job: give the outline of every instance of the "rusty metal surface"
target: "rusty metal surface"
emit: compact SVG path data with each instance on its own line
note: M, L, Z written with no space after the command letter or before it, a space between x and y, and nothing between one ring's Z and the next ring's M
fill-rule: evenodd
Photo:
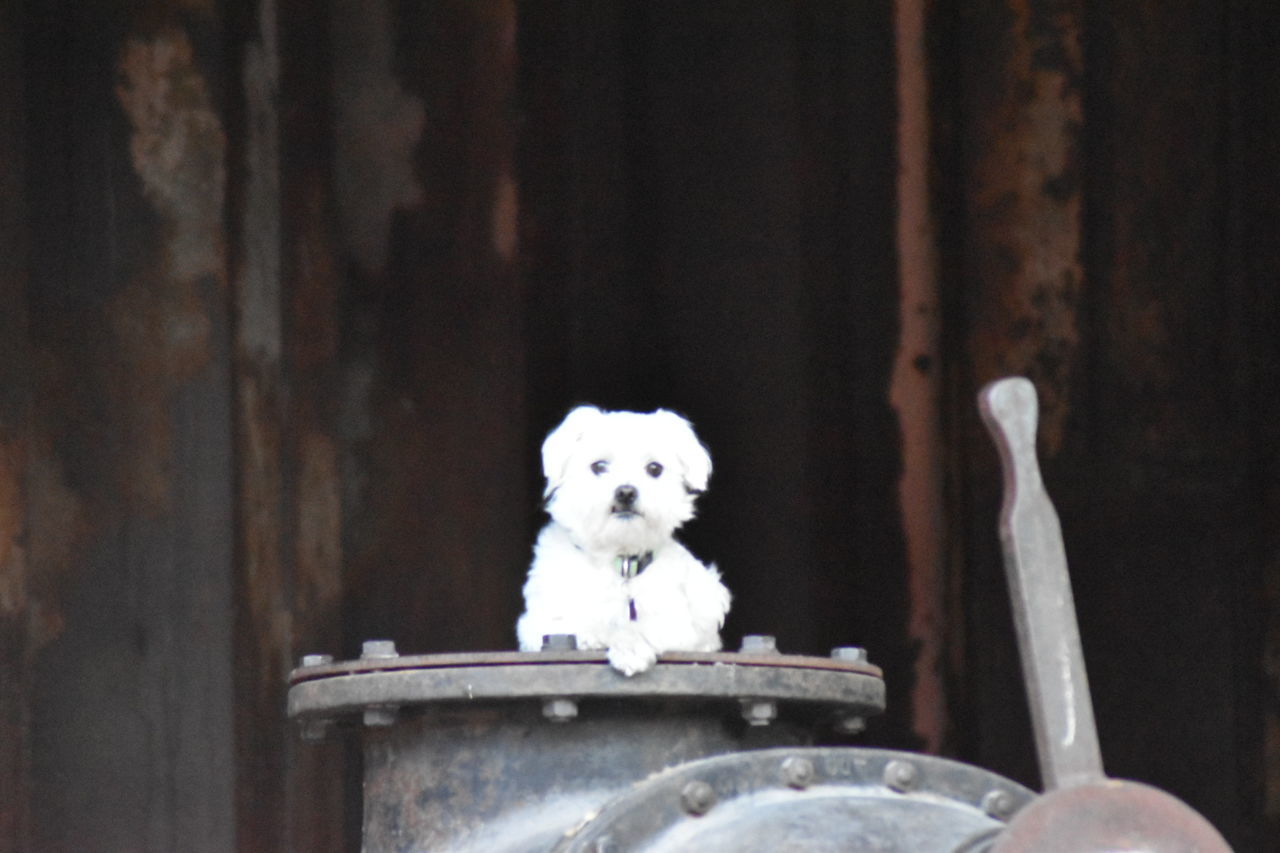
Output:
M1112 853L1116 851L1140 851L1144 853L1231 853L1231 848L1211 824L1181 801L1162 791L1136 782L1107 780L1059 790L1037 799L1020 812L996 839L989 853Z
M700 850L709 853L747 853L790 850L954 851L991 836L1033 799L1032 792L1011 781L975 767L935 757L887 750L856 748L795 748L754 751L710 758L670 768L611 800L554 848L557 853L594 853L601 850L654 851Z
M1084 282L1083 243L1084 46L1082 39L1084 4L1079 0L990 0L964 5L960 14L972 53L964 66L962 94L966 118L963 165L968 219L973 225L965 237L967 350L980 383L1011 374L1025 374L1037 383L1043 398L1043 439L1049 455L1056 454L1063 442L1078 374L1081 331L1079 304Z
M549 850L568 829L637 782L674 764L745 748L804 744L804 731L784 722L763 729L744 726L733 711L689 703L669 704L631 700L584 703L578 718L568 723L549 721L536 704L435 707L386 728L365 729L364 789L365 797L363 853L437 850L490 853Z

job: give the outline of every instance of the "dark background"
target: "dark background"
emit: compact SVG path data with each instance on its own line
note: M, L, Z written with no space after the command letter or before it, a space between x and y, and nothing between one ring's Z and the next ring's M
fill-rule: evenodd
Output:
M301 744L282 715L286 674L303 652L356 656L363 638L394 638L403 652L509 648L537 512L539 441L573 403L685 412L713 452L717 473L685 540L721 568L736 597L725 640L773 632L786 652L824 654L832 645L863 644L888 675L890 708L864 741L943 753L1038 785L995 531L999 469L972 402L979 386L1002 375L1028 374L1041 392L1044 476L1061 513L1108 772L1166 787L1207 815L1239 850L1280 850L1280 151L1280 17L1265 0L701 2L155 0L0 2L0 850L339 850L359 820L347 749Z

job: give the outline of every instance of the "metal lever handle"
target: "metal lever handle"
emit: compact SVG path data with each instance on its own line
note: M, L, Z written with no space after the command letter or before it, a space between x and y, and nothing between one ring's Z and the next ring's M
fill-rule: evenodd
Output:
M1058 516L1044 488L1036 452L1038 402L1033 384L1021 377L992 382L979 393L979 408L998 449L1004 474L1004 496L999 525L1006 570L1043 785L1047 791L1103 780L1103 767Z

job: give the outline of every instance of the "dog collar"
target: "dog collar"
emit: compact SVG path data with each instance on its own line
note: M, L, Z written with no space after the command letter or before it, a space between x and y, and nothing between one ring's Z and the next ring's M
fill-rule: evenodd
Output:
M653 552L647 552L643 554L631 555L620 555L614 558L614 564L620 576L625 580L633 578L642 572L653 560Z

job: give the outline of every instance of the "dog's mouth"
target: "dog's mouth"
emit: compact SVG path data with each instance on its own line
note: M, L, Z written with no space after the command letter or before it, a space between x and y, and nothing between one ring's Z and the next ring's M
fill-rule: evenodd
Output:
M630 520L641 517L641 513L636 510L633 506L626 506L615 504L611 508L611 517L621 520Z

